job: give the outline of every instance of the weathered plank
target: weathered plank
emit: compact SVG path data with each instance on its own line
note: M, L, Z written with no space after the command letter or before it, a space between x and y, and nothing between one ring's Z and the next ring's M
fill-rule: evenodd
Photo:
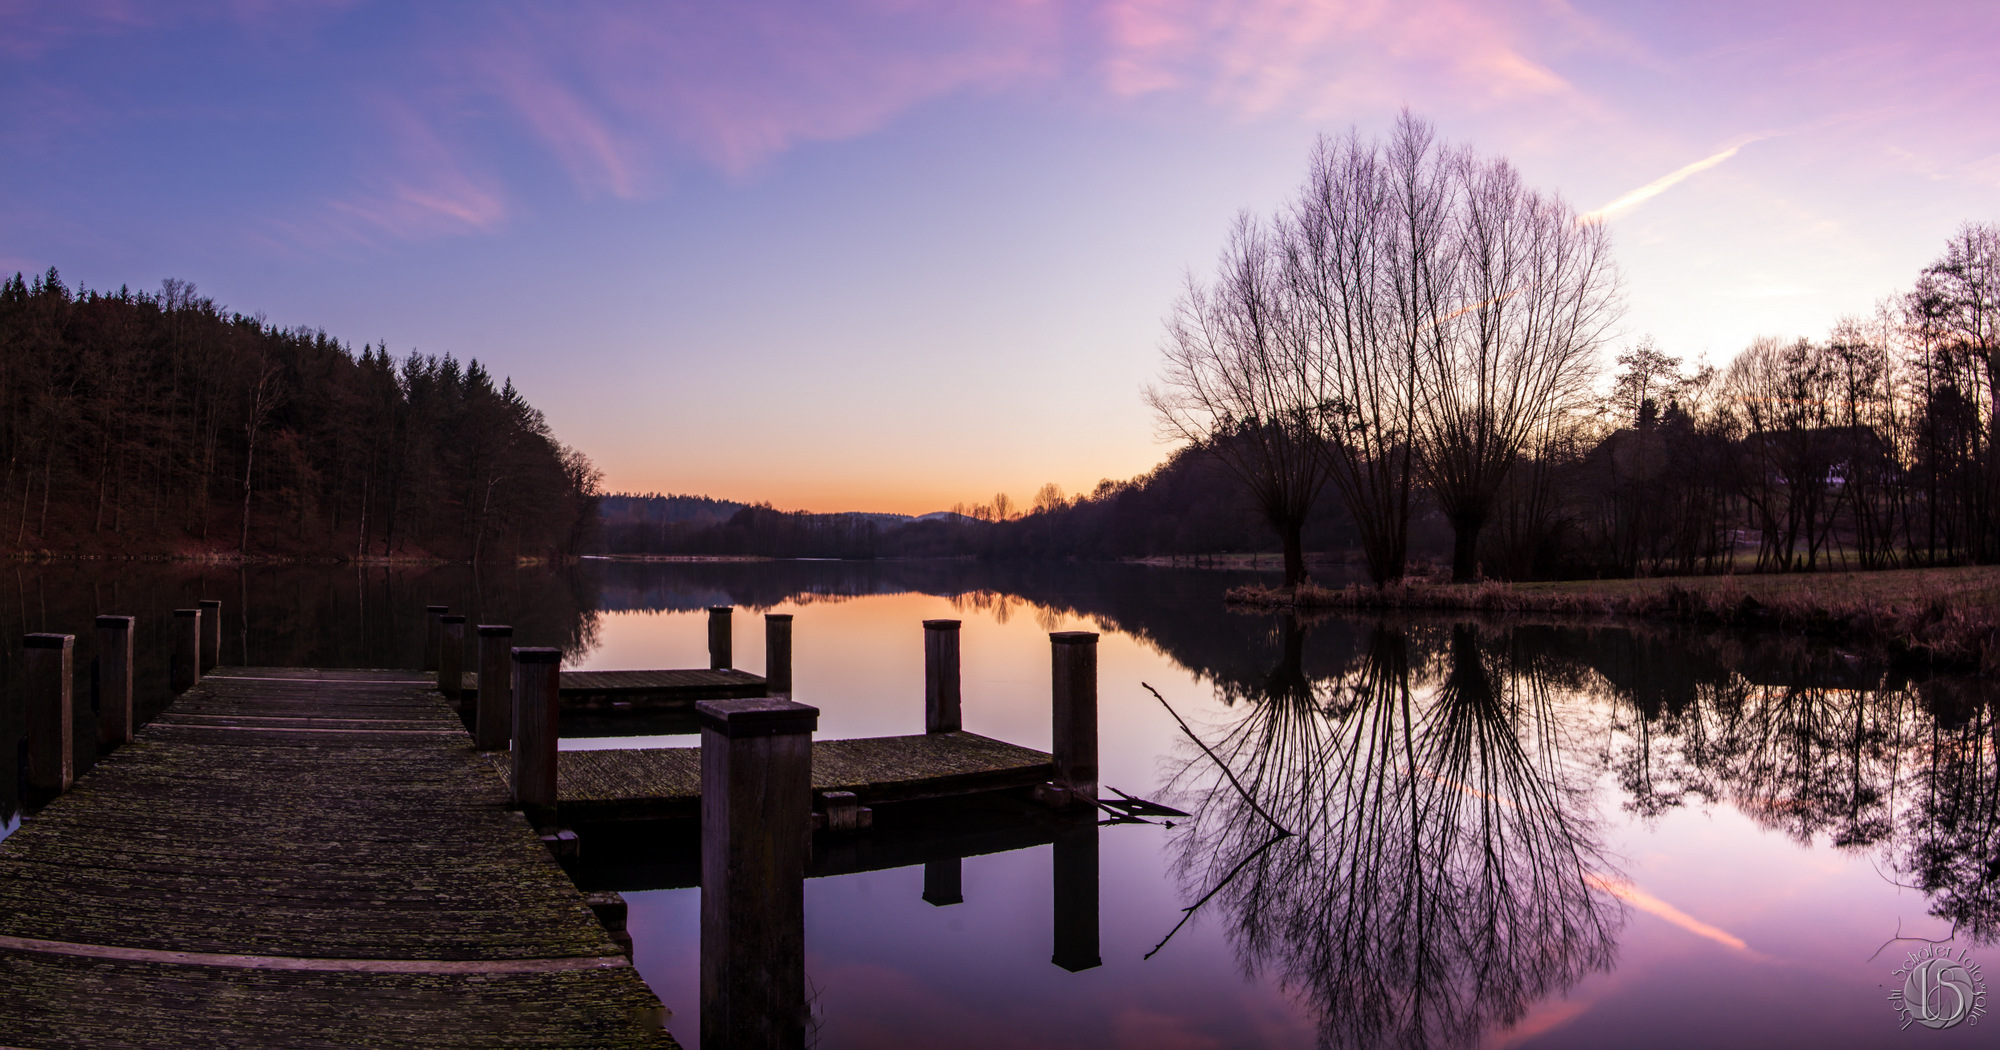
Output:
M672 1046L659 1026L661 1006L521 817L506 808L506 790L426 677L411 673L219 668L0 845L0 1044L20 1046L232 1045L511 1046Z
M562 671L559 680L559 699L564 710L593 710L619 708L691 708L700 700L758 698L766 695L766 681L762 676L728 668L603 671ZM477 696L478 673L464 673L462 694L469 699Z
M896 737L814 741L812 753L813 792L850 791L865 805L961 795L1031 786L1045 782L1054 774L1050 755L964 731ZM688 818L697 815L700 795L700 755L698 747L565 751L559 755L558 798L563 820L573 822Z

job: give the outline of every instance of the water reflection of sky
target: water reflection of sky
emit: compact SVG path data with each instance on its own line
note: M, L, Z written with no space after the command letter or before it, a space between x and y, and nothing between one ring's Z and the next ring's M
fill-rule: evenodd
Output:
M1799 801L1769 790L1763 803L1711 802L1696 791L1648 816L1633 801L1634 715L1605 696L1603 679L1569 672L1546 689L1562 737L1560 761L1606 863L1590 884L1616 921L1609 967L1585 963L1511 1013L1502 1008L1472 1043L1485 1046L1962 1046L1996 1024L1902 1031L1888 996L1900 957L1919 943L1883 944L1897 933L1943 938L1951 932L1924 893L1903 887L1883 841L1837 849L1821 833L1804 842L1782 810ZM811 880L807 887L807 951L821 1046L1310 1046L1357 1041L1354 1028L1325 1024L1325 999L1285 963L1285 937L1305 943L1324 930L1263 931L1250 941L1222 897L1210 902L1154 959L1142 959L1206 885L1187 871L1188 838L1211 833L1197 824L1178 828L1111 826L1101 831L1101 968L1071 974L1051 964L1051 846L966 859L963 904L936 909L923 900L920 867ZM1167 781L1197 757L1141 680L1158 687L1212 743L1251 716L1252 701L1220 702L1215 683L1191 672L1155 644L1119 630L1118 618L1054 611L1049 605L900 593L769 607L794 614L796 698L820 707L822 737L921 732L921 619L962 618L966 728L1029 746L1048 746L1049 630L1099 630L1103 783L1151 798L1176 790ZM676 1013L672 1029L690 1044L698 1030L696 889L630 892L638 965ZM576 666L598 668L697 664L705 651L705 617L699 612L603 613L594 650ZM1373 973L1386 1017L1440 1008L1404 994L1428 981L1423 965L1473 966L1496 960L1390 958ZM1706 740L1707 760L1761 790L1786 782L1785 772L1756 773L1758 742ZM761 620L737 610L736 663L762 668ZM1241 632L1242 622L1206 604L1166 615L1213 621L1217 631ZM1391 1020L1401 1045L1451 1045L1438 1039ZM1505 664L1505 638L1488 631L1486 642L1490 667ZM1878 740L1856 763L1895 762ZM1498 952L1511 965L1541 965L1514 946ZM1432 652L1416 674L1437 676L1444 656ZM1412 687L1419 700L1439 687L1435 680ZM613 739L566 742L566 746L615 746ZM1651 747L1687 746L1652 734ZM1477 998L1462 987L1435 993Z

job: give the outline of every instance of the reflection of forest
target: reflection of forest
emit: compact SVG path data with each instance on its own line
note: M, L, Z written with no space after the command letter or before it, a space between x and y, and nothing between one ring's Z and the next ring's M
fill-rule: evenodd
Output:
M1191 745L1177 760L1167 795L1195 815L1178 840L1178 869L1188 899L1225 916L1246 970L1272 972L1316 1009L1327 1046L1462 1046L1519 1018L1535 1000L1560 992L1613 957L1619 912L1604 894L1617 884L1598 851L1588 791L1602 779L1617 785L1616 801L1645 820L1679 806L1730 803L1766 827L1833 848L1866 852L1929 896L1932 912L1978 942L2000 937L2000 725L1991 682L1961 678L1912 679L1805 640L1522 623L1362 625L1342 620L1310 627L1279 619L1256 649L1262 666L1208 679L1227 709L1202 735L1242 788ZM1276 839L1260 808L1298 835Z

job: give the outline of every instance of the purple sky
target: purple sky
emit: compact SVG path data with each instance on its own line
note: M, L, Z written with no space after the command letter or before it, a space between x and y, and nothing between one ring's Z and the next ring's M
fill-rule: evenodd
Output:
M1650 332L1669 353L1723 362L1759 334L1814 336L1907 284L1961 222L2000 219L2000 6L1966 3L1480 3L1433 0L1175 2L435 3L0 1L0 265L112 288L182 277L228 306L360 342L479 358L513 379L620 489L687 491L815 509L929 510L1006 491L1019 502L1048 480L1073 491L1147 470L1165 454L1137 392L1154 375L1161 321L1184 270L1207 271L1236 209L1267 209L1297 183L1316 133L1386 127L1402 104L1588 211L1606 207L1630 301L1623 342Z

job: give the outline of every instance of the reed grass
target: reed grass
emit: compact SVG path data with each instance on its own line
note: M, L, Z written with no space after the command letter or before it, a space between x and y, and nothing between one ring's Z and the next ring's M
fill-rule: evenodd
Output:
M1331 590L1308 582L1296 590L1250 585L1229 590L1227 600L1236 606L1300 610L1423 610L1595 617L1627 617L1816 634L1855 644L1878 646L1900 660L1987 673L2000 670L2000 566L1866 572L1753 575L1528 583L1482 582L1456 585L1415 579L1380 587L1357 585Z

